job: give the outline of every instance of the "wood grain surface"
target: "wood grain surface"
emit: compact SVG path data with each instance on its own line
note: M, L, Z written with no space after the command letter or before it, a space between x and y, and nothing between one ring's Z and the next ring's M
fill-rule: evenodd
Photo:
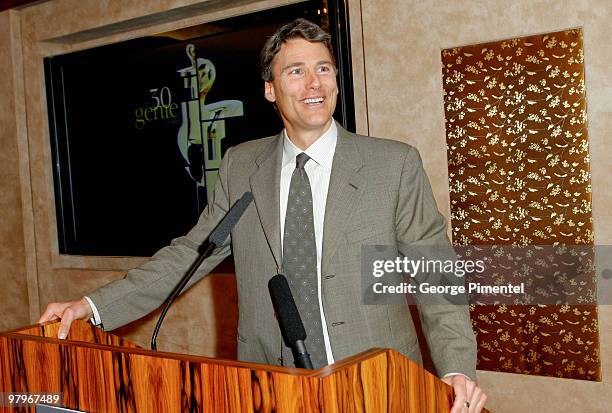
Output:
M145 350L83 322L75 322L67 340L56 340L57 322L0 334L0 392L62 392L64 406L90 412L242 412L448 412L452 403L452 388L413 362L393 350L373 349L314 371ZM35 411L24 408L15 411Z

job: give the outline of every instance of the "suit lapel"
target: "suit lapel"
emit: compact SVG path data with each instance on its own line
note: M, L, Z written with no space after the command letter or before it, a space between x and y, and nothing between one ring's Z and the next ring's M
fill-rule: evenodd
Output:
M332 168L325 211L322 252L322 274L326 274L329 265L344 231L345 225L365 186L365 180L358 172L363 163L355 141L359 137L348 132L338 124L338 137Z
M362 165L362 160L355 141L359 137L348 132L337 124L338 130L338 139L333 161L325 212L322 254L322 273L325 274L343 233L346 222L365 185L365 180L358 172ZM282 132L256 157L257 170L250 176L250 184L256 207L265 235L279 271L282 267L281 243L280 239L279 202L280 177L283 149L283 137Z
M279 200L280 174L282 161L283 137L282 132L259 154L255 161L259 168L250 176L250 184L256 207L267 241L276 262L277 267L280 271L281 265L280 226L279 217Z

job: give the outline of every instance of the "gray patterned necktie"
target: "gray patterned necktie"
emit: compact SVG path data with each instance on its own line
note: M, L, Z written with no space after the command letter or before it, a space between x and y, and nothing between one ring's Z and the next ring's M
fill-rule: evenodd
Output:
M318 297L317 268L317 254L314 228L312 195L310 183L304 167L310 158L304 153L299 153L296 158L296 168L293 173L290 184L284 228L283 251L283 268L293 294L307 334L305 344L311 356L314 369L327 365L327 360L324 341Z

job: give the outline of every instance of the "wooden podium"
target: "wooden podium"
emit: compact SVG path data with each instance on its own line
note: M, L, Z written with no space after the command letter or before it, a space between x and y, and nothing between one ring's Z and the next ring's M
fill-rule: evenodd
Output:
M452 389L440 380L394 350L373 349L314 371L146 350L128 341L81 321L74 321L68 340L56 340L59 323L55 322L33 326L0 334L0 392L63 393L62 406L89 412L302 412L449 412L452 404Z

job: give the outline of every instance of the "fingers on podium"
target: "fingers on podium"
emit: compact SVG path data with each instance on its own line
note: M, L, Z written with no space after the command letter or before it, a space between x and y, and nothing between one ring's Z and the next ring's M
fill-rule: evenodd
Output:
M58 339L65 339L68 335L73 320L78 319L88 320L92 311L90 306L85 299L82 299L77 301L57 303L50 303L38 321L40 323L54 320L61 319L58 335Z

